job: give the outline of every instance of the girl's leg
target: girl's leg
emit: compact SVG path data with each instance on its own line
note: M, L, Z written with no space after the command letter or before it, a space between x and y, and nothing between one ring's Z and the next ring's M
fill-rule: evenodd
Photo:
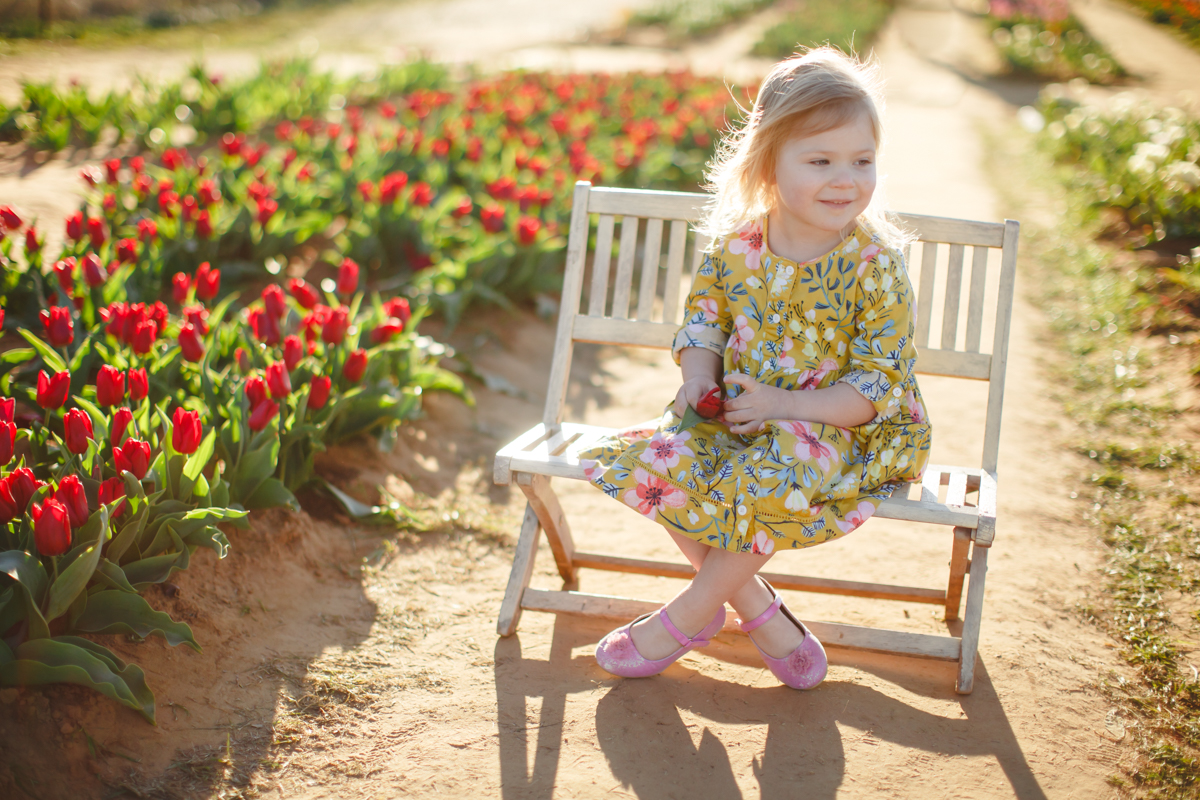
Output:
M766 610L773 598L767 589L754 577L771 556L732 552L710 547L671 531L672 537L688 560L697 570L697 575L666 607L666 613L676 627L685 635L693 636L712 620L718 608L729 602L743 620L753 619ZM771 656L784 657L798 646L803 638L802 632L783 616L778 614L755 632L755 639ZM631 636L639 652L647 659L663 658L678 649L678 644L654 616L632 627Z

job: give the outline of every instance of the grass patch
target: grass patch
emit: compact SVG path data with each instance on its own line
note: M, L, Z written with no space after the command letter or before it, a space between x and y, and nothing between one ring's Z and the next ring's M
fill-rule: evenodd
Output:
M754 55L776 58L787 57L802 47L813 47L829 43L847 53L867 51L895 7L893 0L845 0L835 3L819 2L815 0L801 0L789 4L789 10L784 20L766 30L752 51Z
M634 27L660 26L666 29L670 41L679 43L691 38L709 35L756 12L774 4L777 0L674 0L651 9L634 13L629 20L629 26Z
M1155 798L1195 797L1200 781L1200 676L1193 653L1200 651L1200 533L1188 508L1200 494L1196 456L1189 441L1192 419L1176 405L1177 394L1192 389L1192 380L1178 350L1180 339L1153 333L1154 273L1127 250L1098 242L1103 224L1090 196L1079 190L1073 167L1056 166L1028 135L1014 126L1008 131L985 131L996 185L1004 195L1007 214L1022 220L1021 267L1040 293L1033 299L1046 311L1056 338L1067 356L1058 398L1078 425L1075 448L1091 462L1080 470L1078 494L1092 503L1084 518L1109 550L1101 587L1080 611L1119 643L1122 656L1133 669L1134 679L1114 674L1098 677L1102 690L1124 710L1137 756L1109 781L1123 796Z

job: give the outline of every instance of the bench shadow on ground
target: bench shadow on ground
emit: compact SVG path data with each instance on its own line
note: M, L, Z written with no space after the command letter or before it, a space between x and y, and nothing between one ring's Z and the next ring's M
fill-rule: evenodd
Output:
M653 679L621 680L605 674L586 651L612 624L563 614L555 620L548 661L523 657L520 635L499 639L494 650L502 788L505 800L553 796L564 744L565 709L569 695L608 688L596 706L595 735L615 778L641 798L742 797L728 743L705 724L696 744L681 713L722 726L768 725L765 750L753 756L752 768L763 798L835 798L846 775L846 730L851 729L865 741L878 740L939 756L990 756L996 759L1017 799L1041 800L1046 797L1023 754L983 661L976 664L974 693L963 697L952 692L956 664L830 649L830 664L849 666L951 709L947 715L927 712L872 687L833 675L818 690L802 693L777 685L753 687L711 678L680 662ZM760 665L755 651L744 637L725 633L705 654L734 664ZM527 699L542 698L537 720L527 716Z

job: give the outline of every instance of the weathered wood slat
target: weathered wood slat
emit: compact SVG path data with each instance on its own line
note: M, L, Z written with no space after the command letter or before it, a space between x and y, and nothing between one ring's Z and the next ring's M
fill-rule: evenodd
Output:
M496 630L500 636L509 636L515 633L521 614L521 598L530 581L535 561L538 539L541 528L536 514L531 505L527 504L508 582L502 602Z
M938 246L936 242L922 242L922 262L918 290L918 299L916 312L916 334L915 343L918 349L931 347L930 336L931 318L933 306L933 294L936 271L936 260Z
M1004 224L972 221L912 214L897 214L901 227L916 233L921 240L953 244L999 247L1003 246Z
M528 499L529 505L536 515L541 527L545 532L561 576L565 582L575 581L576 567L573 561L575 548L570 528L560 504L546 476L536 476L527 486L522 482L518 483Z
M640 279L636 319L646 321L652 321L661 255L661 247L663 219L647 219Z
M1019 230L1019 222L1006 219L1002 260L992 352L992 361L986 422L983 443L982 467L985 471L994 473L997 465L999 449L1001 416L1006 372L1008 344L1016 273L1016 265Z
M967 476L963 473L955 473L947 476L948 489L945 502L947 506L962 507L966 504L965 496L967 491Z
M592 213L675 219L698 220L704 206L709 202L710 196L706 194L597 187L592 187L587 208Z
M947 277L943 308L942 328L940 345L943 350L954 351L957 339L959 309L962 301L962 278L965 248L962 244L950 244L949 249L949 257L947 267Z
M667 262L667 276L664 291L662 322L674 325L680 321L679 310L680 303L681 283L687 240L688 224L684 221L674 219L671 223Z
M915 369L917 373L980 380L988 380L991 373L992 357L987 354L955 351L951 350L919 349L917 361Z
M957 638L800 619L826 647L838 647L932 658L942 660L958 660L960 653L960 640ZM575 592L542 590L529 588L524 591L521 606L527 610L560 613L568 613L601 618L629 620L656 610L663 604L619 597ZM741 633L730 610L724 632Z
M614 278L614 288L611 315L616 318L628 318L639 225L638 217L626 216L622 218L621 233L616 274Z
M601 317L605 315L608 296L608 282L611 260L612 243L615 225L615 217L608 215L601 215L598 221L596 231L596 245L593 251L592 274L592 282L589 296L588 315Z
M659 349L671 349L678 326L673 324L601 317L579 316L575 319L572 337L575 341L604 344L638 346Z
M969 549L971 545L971 533L970 529L955 527L953 531L953 540L952 551L949 567L949 576L945 604L945 620L954 621L958 619L961 602L962 591L968 562Z
M969 293L965 350L972 352L979 352L981 340L984 312L987 267L989 248L980 246L973 248L971 279Z
M962 631L959 673L956 685L956 693L969 694L973 689L974 668L977 652L984 595L988 548L972 544L967 592L967 598Z
M931 505L893 497L883 501L875 515L876 517L975 528L979 523L979 516L975 508L951 509L941 505ZM516 459L514 459L514 471L516 471Z

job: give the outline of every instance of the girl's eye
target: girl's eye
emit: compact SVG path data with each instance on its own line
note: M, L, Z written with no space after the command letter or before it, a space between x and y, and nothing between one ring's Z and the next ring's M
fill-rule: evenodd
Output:
M827 159L813 159L810 163L817 165L825 165L829 163Z

